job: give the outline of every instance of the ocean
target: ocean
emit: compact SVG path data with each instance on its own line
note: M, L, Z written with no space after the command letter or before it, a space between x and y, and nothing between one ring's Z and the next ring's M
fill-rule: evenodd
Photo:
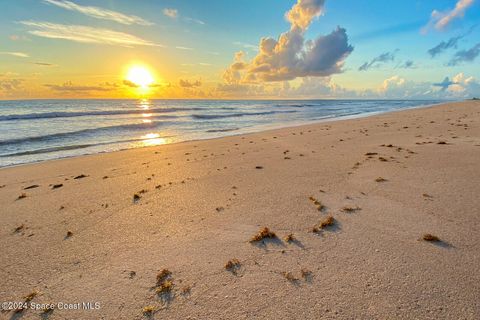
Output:
M144 100L28 100L0 101L0 167L81 155L201 139L207 139L315 122L330 119L338 119L365 116L396 110L425 106L443 102L436 100L286 100L259 101L237 100L233 101L217 100Z

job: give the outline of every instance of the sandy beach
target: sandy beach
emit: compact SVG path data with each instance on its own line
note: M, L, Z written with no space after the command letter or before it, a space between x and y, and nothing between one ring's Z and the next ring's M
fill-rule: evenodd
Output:
M26 302L38 310L2 310L1 319L380 319L480 319L480 101L466 101L363 118L320 123L210 140L196 141L64 159L0 169L0 302ZM54 304L52 311L41 304Z

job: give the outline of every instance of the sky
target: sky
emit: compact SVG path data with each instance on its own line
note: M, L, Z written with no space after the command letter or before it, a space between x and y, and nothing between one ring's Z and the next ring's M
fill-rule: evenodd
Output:
M0 99L141 98L204 99L462 99L480 95L480 0L415 0L395 1L373 0L262 0L227 1L223 0L15 0L0 0Z

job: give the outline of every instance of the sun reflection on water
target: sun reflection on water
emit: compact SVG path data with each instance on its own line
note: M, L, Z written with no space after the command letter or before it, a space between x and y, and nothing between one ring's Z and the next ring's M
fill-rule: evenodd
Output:
M150 109L150 104L151 104L150 100L146 99L141 99L139 102L139 107L144 110L146 110Z
M143 146L150 146L161 145L169 143L169 141L168 139L164 137L160 137L160 134L156 133L149 133L145 135L140 138L144 140L142 140L141 143Z
M152 139L160 137L161 136L157 133L149 133L147 134L143 136L142 135L142 139Z
M167 144L171 142L168 137L161 137L159 133L152 132L144 135L140 137L141 141L140 142L140 146L153 146ZM152 123L152 119L149 119L154 115L148 112L152 102L148 99L140 99L138 103L138 107L146 112L141 114L143 124L144 123Z

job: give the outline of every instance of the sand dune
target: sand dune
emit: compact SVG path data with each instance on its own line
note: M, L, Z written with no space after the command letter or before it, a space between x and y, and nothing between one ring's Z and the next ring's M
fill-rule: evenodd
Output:
M471 101L390 113L366 118L322 123L237 136L101 154L0 169L0 243L2 250L0 262L0 300L36 303L39 310L1 311L0 318L18 319L253 319L480 319L480 102ZM86 310L82 302L99 303L98 309ZM55 305L54 310L41 310L47 302Z

